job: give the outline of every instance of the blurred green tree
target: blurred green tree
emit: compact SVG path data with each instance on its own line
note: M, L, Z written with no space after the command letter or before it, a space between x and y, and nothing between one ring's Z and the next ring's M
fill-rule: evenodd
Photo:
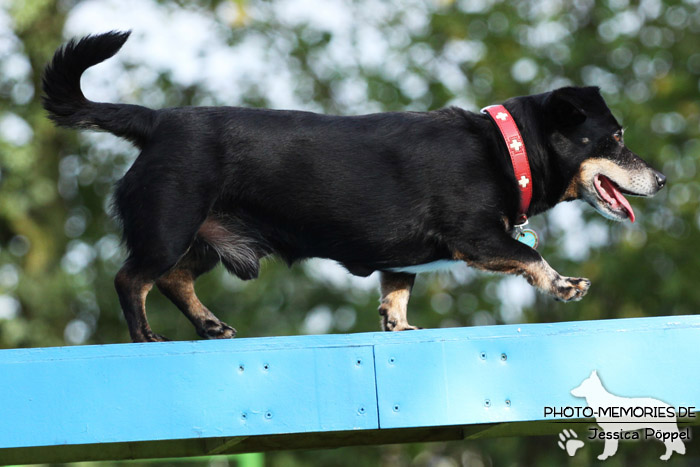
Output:
M120 99L158 106L217 104L275 107L297 103L305 109L341 114L389 110L425 110L456 104L473 111L511 96L545 91L566 84L597 85L625 128L628 145L669 177L669 186L655 198L636 204L641 215L636 225L608 223L579 202L534 220L545 242L540 250L553 266L564 273L589 277L594 285L582 303L563 304L524 292L522 281L462 270L419 277L410 306L413 324L431 327L689 314L699 305L700 186L697 174L700 151L700 51L700 12L697 1L626 1L501 1L337 0L317 4L321 12L305 18L284 0L259 2L212 0L145 3L165 22L179 14L213 26L215 38L235 50L256 47L263 74L287 82L287 97L254 74L230 82L233 95L201 78L185 82L172 72L133 58L119 62L113 80L123 80L140 71L147 77L114 89L129 89ZM82 135L54 128L40 107L40 82L43 66L66 37L66 24L80 8L117 9L120 2L35 1L9 0L0 3L0 348L126 342L128 337L111 281L123 258L118 229L108 215L110 189L136 156L134 149L108 135ZM202 301L245 336L378 330L377 297L371 280L352 280L318 260L289 268L271 259L256 282L244 283L218 269L197 282ZM267 457L271 465L537 465L561 463L564 458L549 437L273 454ZM176 339L196 338L192 328L174 307L154 291L148 301L153 329ZM654 461L656 446L647 444L622 447L611 463L645 465ZM590 463L594 451L585 447L570 465ZM137 30L129 43L132 47L149 32ZM691 462L692 452L674 463Z

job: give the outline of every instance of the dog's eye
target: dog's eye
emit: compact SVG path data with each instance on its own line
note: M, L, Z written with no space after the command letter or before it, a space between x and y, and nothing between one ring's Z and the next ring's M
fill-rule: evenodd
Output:
M618 142L621 142L623 137L623 133L622 130L619 130L613 134L613 138Z

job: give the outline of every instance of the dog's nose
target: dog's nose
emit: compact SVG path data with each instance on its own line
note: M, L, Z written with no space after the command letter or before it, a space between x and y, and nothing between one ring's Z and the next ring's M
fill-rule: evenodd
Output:
M655 176L658 188L660 189L664 187L666 182L666 176L660 172L656 171L655 172Z

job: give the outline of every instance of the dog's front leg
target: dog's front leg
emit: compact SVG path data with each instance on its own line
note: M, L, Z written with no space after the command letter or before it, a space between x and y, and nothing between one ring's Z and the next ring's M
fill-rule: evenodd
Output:
M381 326L384 331L393 331L414 330L419 328L410 325L407 320L407 306L410 296L411 291L415 278L415 274L386 272L380 272L380 279L381 303L379 309L379 313L381 317Z
M529 283L558 300L566 302L580 300L587 292L590 286L590 280L583 278L563 277L545 261L537 251L511 237L505 232L500 231L491 236L479 238L465 243L465 247L457 250L454 254L455 259L463 260L472 267L492 272L520 275L526 278Z

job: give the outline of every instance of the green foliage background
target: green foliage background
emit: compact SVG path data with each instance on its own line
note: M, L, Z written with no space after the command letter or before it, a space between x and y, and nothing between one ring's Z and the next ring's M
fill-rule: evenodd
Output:
M545 240L541 252L558 271L592 279L593 287L582 303L562 304L540 296L516 318L522 323L688 314L695 313L700 300L698 248L700 233L698 159L700 155L700 9L697 1L605 1L395 1L345 0L355 14L347 19L351 35L368 26L390 41L385 62L366 66L351 55L345 62L326 59L334 32L311 24L292 24L276 12L281 1L159 1L163 11L180 10L215 20L222 40L233 46L254 35L292 72L297 96L312 109L337 114L354 113L358 110L426 110L456 103L473 110L511 96L546 91L564 84L597 85L626 130L627 145L668 176L668 187L652 200L631 201L640 215L636 225L608 223L585 207L580 233L593 226L607 238L577 257L561 253L568 242L588 242L544 216L534 221ZM128 336L111 282L123 258L118 231L107 211L112 186L137 154L126 145L99 145L112 136L86 136L52 127L40 106L40 80L42 67L65 38L63 25L78 1L2 0L0 6L10 20L0 24L0 348L127 342ZM201 299L244 337L301 334L320 318L331 333L378 330L377 292L348 282L330 281L314 271L315 263L288 268L275 260L266 262L259 280L245 284L217 269L197 282ZM588 446L572 459L565 459L551 437L462 442L267 454L269 465L546 465L567 462L585 466L594 460L598 445ZM498 324L513 318L500 305L499 277L464 271L459 275L439 274L420 276L410 306L412 323L426 327ZM246 79L230 84L240 89L241 101L224 102L204 85L179 86L168 72L160 72L122 100L136 103L155 93L161 106L211 104L274 106L264 88ZM175 339L196 339L190 324L155 290L147 300L153 329ZM651 465L661 452L661 445L626 445L605 465ZM340 97L345 86L362 83L358 105ZM684 457L674 457L672 464L698 462L696 447ZM125 64L123 77L149 64ZM421 27L411 27L417 14L425 21ZM126 47L138 47L138 30Z

